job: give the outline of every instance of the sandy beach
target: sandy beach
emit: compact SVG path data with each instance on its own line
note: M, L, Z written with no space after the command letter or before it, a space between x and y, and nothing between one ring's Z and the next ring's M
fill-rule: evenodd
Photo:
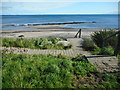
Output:
M26 27L29 29L30 27L30 30L11 30L7 31L9 30L4 30L2 31L0 36L2 37L11 38L16 38L20 36L21 35L22 35L26 38L37 38L41 37L39 38L44 37L59 37L70 38L74 38L74 37L78 31L80 29L66 28L59 27L59 25L45 25L43 26L38 26ZM84 38L89 38L92 33L96 31L100 31L100 29L82 29L81 33L81 37Z

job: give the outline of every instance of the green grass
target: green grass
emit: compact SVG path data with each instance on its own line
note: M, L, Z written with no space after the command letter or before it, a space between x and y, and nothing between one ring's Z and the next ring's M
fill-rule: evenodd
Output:
M117 32L115 30L111 30L107 31L108 30L104 30L102 31L98 31L93 33L91 36L92 39L97 46L101 48L102 46L103 48L103 41L104 43L105 48L107 46L112 46L114 49L115 46L116 41L117 43L117 36L114 36L110 38L109 39L104 41L104 39L110 36L111 35L115 34Z
M96 55L114 55L114 49L112 47L108 46L107 47L99 48L94 49L94 51L92 53Z
M88 38L84 39L83 45L82 43L84 49L88 51L91 51L92 54L99 55L114 55L114 52L117 40L117 36L114 36L105 41L104 40L104 39L111 35L115 33L117 31L113 30L107 31L108 30L104 30L102 31L94 32L91 36L91 37L89 40ZM119 51L119 56L120 54L120 49ZM104 45L103 47L103 42L104 41Z
M95 89L95 88L98 89L96 88L101 89L107 89L108 90L108 89L112 90L116 89L115 90L119 88L120 88L120 72L115 72L117 73L96 73L96 76L92 76L92 77L93 78L89 77L90 78L82 77L87 79L84 79L84 81L80 80L78 81L86 84L84 85L83 83L82 85L80 84L79 83L78 88L83 88L92 89L90 88ZM98 83L95 82L98 81Z
M120 72L117 73L109 73L101 74L98 76L102 77L102 85L100 85L106 88L120 88Z
M58 41L66 41L66 39L62 38L28 38L30 39L26 38L2 38L2 46L7 47L17 47L24 48L39 49L68 49L72 47L71 45L67 46L65 46L62 44L57 44Z
M81 60L83 59L79 57L75 60L75 58L71 59L73 58L64 57L60 55L55 57L56 56L46 55L26 55L8 54L3 54L2 59L3 57L2 70L2 74L3 80L2 78L3 85L2 83L3 88L40 88L63 88L67 87L72 88L72 80L74 75L78 76L76 77L86 76L92 72L96 71L96 70L90 63L85 60Z
M101 74L97 73L97 69L92 65L84 58L79 56L74 58L67 57L59 55L58 56L46 55L29 55L7 54L3 53L2 58L2 87L5 88L118 88L120 85L120 81L119 83L120 77L120 73L111 73Z
M120 55L117 56L120 61Z
M101 47L101 48L96 45L93 41L92 39L84 39L83 44L82 44L84 49L88 51L91 51L92 54L97 55L114 55L114 50L112 46Z
M83 43L82 44L83 48L88 51L93 51L98 48L97 46L92 39L84 39Z

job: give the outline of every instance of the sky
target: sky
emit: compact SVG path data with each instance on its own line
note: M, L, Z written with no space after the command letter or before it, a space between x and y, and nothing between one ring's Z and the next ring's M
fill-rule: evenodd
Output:
M2 2L2 13L0 14L5 15L36 15L53 14L117 14L118 12L118 2Z
M119 2L120 0L0 0L3 2Z

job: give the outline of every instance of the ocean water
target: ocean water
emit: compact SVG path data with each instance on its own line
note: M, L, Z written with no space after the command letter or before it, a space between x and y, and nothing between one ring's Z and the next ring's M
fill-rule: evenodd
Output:
M99 29L117 29L118 27L118 15L116 14L109 14L111 15L106 14L102 15L103 14L99 15L91 14L93 15L2 15L2 30L22 30L26 29L27 30L26 26L27 27L34 26L51 23L61 23L78 22L84 22L86 23L74 24L70 24L60 25L60 27L75 28L87 28L92 29L90 28ZM90 23L92 22L97 22L95 23Z

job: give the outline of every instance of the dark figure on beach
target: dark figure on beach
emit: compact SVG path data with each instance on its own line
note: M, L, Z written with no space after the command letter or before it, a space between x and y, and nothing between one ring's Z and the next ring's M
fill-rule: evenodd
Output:
M77 37L78 34L80 39L81 37L81 29L79 29L79 30L75 36L76 39Z
M24 35L21 35L17 37L22 37L20 38L24 37Z

